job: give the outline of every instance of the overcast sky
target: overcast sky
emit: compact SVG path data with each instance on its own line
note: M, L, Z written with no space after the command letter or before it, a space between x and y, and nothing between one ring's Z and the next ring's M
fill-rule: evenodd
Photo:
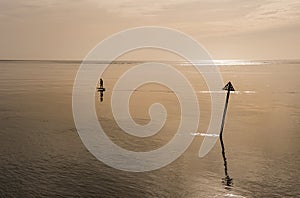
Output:
M300 59L300 0L218 0L169 0L163 1L135 0L27 0L0 0L0 26L1 30L0 45L0 59L83 59L90 50L103 39L112 34L131 27L154 25L177 29L186 33L193 37L207 49L214 59Z

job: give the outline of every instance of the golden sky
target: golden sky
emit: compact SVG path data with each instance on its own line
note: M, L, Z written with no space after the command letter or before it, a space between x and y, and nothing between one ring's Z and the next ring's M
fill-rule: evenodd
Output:
M88 52L103 39L114 33L128 28L140 26L162 26L177 29L193 37L207 49L214 59L300 59L300 0L205 0L169 0L163 1L135 0L13 0L0 0L0 25L1 29L0 46L0 59L83 59Z

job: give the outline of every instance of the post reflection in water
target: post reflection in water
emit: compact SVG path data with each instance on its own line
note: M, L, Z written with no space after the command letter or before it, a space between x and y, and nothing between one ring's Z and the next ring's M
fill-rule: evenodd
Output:
M222 150L222 154L224 163L224 168L225 176L226 177L222 178L222 183L227 187L232 187L233 183L233 179L229 176L228 171L227 165L227 161L225 153L225 148L223 140L222 133L220 135L220 141Z

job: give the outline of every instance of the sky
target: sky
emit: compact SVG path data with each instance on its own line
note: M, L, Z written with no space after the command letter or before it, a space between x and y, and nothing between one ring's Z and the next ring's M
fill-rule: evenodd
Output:
M0 28L1 32L0 43L0 59L71 59L82 60L90 50L107 37L124 29L141 26L161 26L179 30L191 36L204 46L214 59L247 59L251 60L270 59L300 59L300 0L179 0L151 0L69 0L0 0Z

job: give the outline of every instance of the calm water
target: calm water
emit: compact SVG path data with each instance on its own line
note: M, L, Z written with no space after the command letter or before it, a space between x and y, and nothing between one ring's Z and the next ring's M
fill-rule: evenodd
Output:
M223 184L224 169L220 143L216 144L211 152L203 158L198 158L198 153L203 137L197 136L186 152L177 160L165 167L151 172L133 173L116 170L100 162L87 151L77 133L72 114L72 88L79 63L14 62L0 62L0 89L1 93L0 112L0 197L52 197L56 196L71 197L300 197L300 189L300 69L300 63L282 63L219 66L225 83L229 80L240 93L231 95L224 133L224 137L229 174L233 179L233 185L229 187ZM179 114L178 103L173 93L157 85L146 85L135 92L132 97L132 114L135 121L142 124L150 121L147 116L148 106L157 100L165 105L170 115L161 133L149 140L126 136L118 127L112 117L110 106L111 90L118 77L131 64L115 65L103 75L107 91L101 104L97 98L95 106L97 110L99 121L107 130L109 135L117 144L137 151L158 148L168 141L178 124ZM208 94L201 80L190 67L185 67L181 70L194 82L198 82L195 86L201 109L200 132L205 132L208 124L210 103Z

